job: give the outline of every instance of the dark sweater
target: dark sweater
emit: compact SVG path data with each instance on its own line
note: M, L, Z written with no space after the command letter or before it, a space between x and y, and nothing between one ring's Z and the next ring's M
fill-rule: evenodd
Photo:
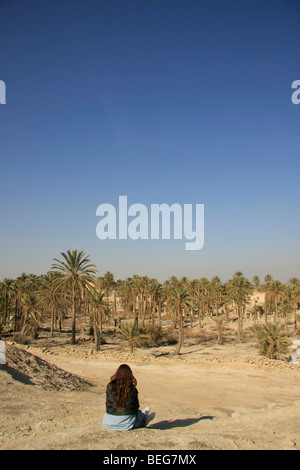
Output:
M116 401L112 387L109 383L106 389L106 413L114 415L133 415L137 414L139 407L138 392L134 384L129 392L127 399L125 403L124 407L118 407Z

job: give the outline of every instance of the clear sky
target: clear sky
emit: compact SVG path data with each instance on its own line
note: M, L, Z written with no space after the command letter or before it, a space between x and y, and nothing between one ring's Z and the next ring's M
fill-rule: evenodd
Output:
M99 275L112 270L116 279L138 274L165 279L172 275L194 278L218 276L225 281L237 270L248 276L270 274L284 282L293 276L300 277L300 221L299 214L300 106L291 103L292 81L300 79L300 2L296 0L189 0L139 0L71 0L16 1L2 0L0 4L0 79L6 83L6 105L0 105L0 234L1 278L18 276L22 272L41 274L50 270L52 259L68 249L84 250L99 269ZM96 207L104 202L117 205L119 195L127 195L129 203L205 204L205 242L202 251L184 251L184 240L99 240L96 235Z

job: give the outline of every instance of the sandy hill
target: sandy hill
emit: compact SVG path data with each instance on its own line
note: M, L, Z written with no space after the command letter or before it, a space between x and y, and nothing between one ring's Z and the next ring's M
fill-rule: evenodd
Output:
M52 364L33 354L11 344L6 344L6 365L2 365L1 369L7 372L15 380L28 385L38 385L47 390L57 390L61 391L74 390L85 390L92 384L74 374L69 373L53 364Z

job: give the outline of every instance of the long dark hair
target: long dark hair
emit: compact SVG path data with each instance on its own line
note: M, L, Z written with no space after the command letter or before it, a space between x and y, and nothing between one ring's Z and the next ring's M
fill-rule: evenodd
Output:
M137 385L137 381L133 375L131 368L127 364L123 364L119 366L116 372L111 378L110 386L112 387L117 404L117 406L122 407L124 406L127 398L128 394L132 387Z

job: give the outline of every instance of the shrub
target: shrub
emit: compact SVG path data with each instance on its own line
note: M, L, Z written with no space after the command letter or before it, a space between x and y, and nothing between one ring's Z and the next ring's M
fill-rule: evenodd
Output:
M132 323L126 323L119 328L118 327L118 331L125 340L126 340L130 350L130 353L133 353L136 345L138 344L138 338L140 335L140 331L136 323Z
M13 335L13 341L17 343L17 344L26 345L30 344L30 339L29 337L25 335L20 333L17 333Z
M257 325L250 329L252 330L258 341L258 347L261 354L271 359L279 359L280 355L288 353L288 347L290 343L288 335L284 330L282 326L277 323L269 323L265 325Z
M156 347L160 345L164 335L162 327L149 325L149 326L144 327L139 329L139 334L138 345L141 347L147 348Z
M158 347L164 345L173 345L178 342L178 338L173 329L164 330L161 326L146 326L140 330L140 335L138 343L140 347L150 348L153 347Z

